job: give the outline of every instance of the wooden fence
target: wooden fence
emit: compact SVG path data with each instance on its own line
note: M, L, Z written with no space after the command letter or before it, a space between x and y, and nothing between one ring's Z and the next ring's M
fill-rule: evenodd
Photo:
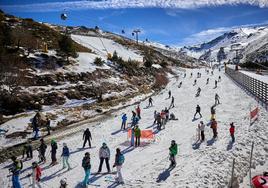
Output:
M268 103L268 84L251 77L233 69L226 67L225 72L228 75L235 81L239 84L245 89L249 92L256 97L257 97L260 102L264 103L264 105L267 109Z

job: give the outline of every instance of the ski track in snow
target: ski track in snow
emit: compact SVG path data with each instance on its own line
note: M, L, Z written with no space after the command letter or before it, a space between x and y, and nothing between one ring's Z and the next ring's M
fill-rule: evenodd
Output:
M132 106L114 113L111 118L105 119L94 125L92 123L81 126L81 131L58 142L58 156L59 164L48 168L50 161L50 146L47 150L47 163L41 166L43 170L41 187L59 187L59 180L66 177L70 187L79 187L79 183L83 180L84 172L81 166L81 161L86 151L90 152L92 163L92 172L96 172L99 164L98 153L99 148L103 141L107 143L111 151L111 155L110 166L114 161L115 149L119 146L125 155L125 161L122 171L126 184L118 187L158 187L221 188L226 187L231 176L231 167L233 158L236 158L235 175L239 176L240 183L246 188L245 177L242 183L243 177L247 176L250 151L252 141L255 140L255 148L253 156L253 167L256 167L252 175L259 173L256 169L263 168L268 168L266 161L268 157L268 113L261 106L260 119L249 128L249 121L248 117L250 105L257 106L256 101L239 88L235 83L221 72L215 71L214 76L206 75L204 69L199 69L191 70L187 69L187 77L178 80L172 79L164 91L158 95L153 97L154 106L144 110L149 101L141 102L141 119L139 125L143 130L148 127L152 128L154 110L159 111L170 105L171 99L166 99L168 96L168 90L170 89L175 98L175 108L170 110L180 119L177 121L170 121L166 124L165 129L157 133L155 141L143 147L135 148L130 148L127 139L127 132L119 131L121 124L121 114L126 111L129 121L131 117L131 112L136 106ZM202 120L205 124L209 121L210 115L210 108L214 103L214 98L216 91L219 95L221 104L216 107L216 118L218 122L218 139L208 147L207 143L212 137L212 130L206 125L205 132L206 141L201 144L197 150L193 145L195 142L197 124ZM179 153L176 158L177 162L177 166L171 171L167 170L169 165L168 154L168 148L172 139L178 143L179 149ZM69 171L62 170L62 162L60 157L63 142L67 143L71 153L69 161L73 169ZM82 130L87 126L90 128L93 138L92 144L94 148L82 150ZM89 186L112 187L116 187L115 183L105 181L105 175L92 175L91 180L93 185ZM0 164L0 184L4 187L11 185L8 178L5 178L8 173L8 166L10 161ZM29 180L26 176L31 173L30 166L33 161L26 161L20 177L23 187L30 187ZM231 139L229 135L229 123L233 121L236 127L236 141L232 147L227 148ZM192 121L197 103L201 106L202 119ZM220 74L223 80L218 83L218 88L213 89L215 80ZM194 80L198 71L202 72L202 77L197 79L197 84L193 86ZM198 86L202 89L201 93L199 97L194 97ZM34 151L34 159L38 161L37 151ZM206 86L206 80L208 76L211 82ZM180 81L182 81L182 88L177 87ZM189 78L190 72L193 72L193 78ZM107 166L103 165L103 171L105 172Z

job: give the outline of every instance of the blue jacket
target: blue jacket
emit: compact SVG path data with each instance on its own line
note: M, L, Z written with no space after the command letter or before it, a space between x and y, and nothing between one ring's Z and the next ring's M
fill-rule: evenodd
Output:
M122 117L122 121L125 122L127 121L127 115L125 113Z
M63 147L62 156L69 157L70 153L69 152L69 148L66 146Z

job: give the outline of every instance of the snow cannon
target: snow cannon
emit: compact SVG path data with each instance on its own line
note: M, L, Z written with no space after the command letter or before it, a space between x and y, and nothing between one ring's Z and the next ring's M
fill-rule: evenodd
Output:
M264 172L263 175L258 175L253 177L251 182L252 182L253 187L256 188L268 188L268 172Z
M66 20L67 18L67 14L63 13L62 12L61 17L62 20Z

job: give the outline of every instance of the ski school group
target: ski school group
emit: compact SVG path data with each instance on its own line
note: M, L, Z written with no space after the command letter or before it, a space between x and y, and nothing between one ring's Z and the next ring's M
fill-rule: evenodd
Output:
M131 134L130 145L134 147L140 147L141 131L138 125L141 118L141 109L139 104L132 113L130 127L127 123L128 118L126 112L122 116L121 130L125 130L127 129L131 130ZM42 171L40 165L46 163L46 155L47 145L42 137L40 143L37 149L39 154L39 162L33 161L32 166L32 172L28 176L32 181L32 187L42 187ZM165 128L166 123L171 120L178 120L173 113L170 113L170 110L175 107L174 98L169 90L167 99L171 99L170 105L164 109L157 112L157 110L154 111L154 119L153 126L156 125L157 132ZM19 176L23 168L23 161L15 156L11 156L12 166L9 170L12 174L12 184L13 188L22 188ZM117 176L114 181L115 183L124 184L124 180L121 171L125 158L119 147L115 149L115 159L113 167L116 167L116 172ZM100 162L97 174L101 173L104 160L106 162L107 174L111 173L110 163L109 165L110 157L110 150L107 144L103 143L99 150L99 156ZM84 178L81 184L82 187L86 187L91 184L90 179L91 171L91 160L89 152L85 152L84 156L81 162L81 165L84 170L85 174ZM218 134L217 129L217 122L215 116L216 112L215 107L220 104L219 96L216 92L215 97L215 103L211 108L211 117L210 121L207 125L212 129L213 135L213 139L216 139ZM169 149L169 156L170 164L169 168L174 168L176 165L176 156L178 152L178 146L175 140L172 140ZM62 168L69 170L72 168L69 162L70 152L66 143L63 143L62 151L61 155L62 159ZM50 142L51 150L50 152L51 156L51 166L58 164L56 155L58 148L56 140L52 139ZM22 159L26 155L26 160L33 159L33 147L31 141L28 141L24 147ZM201 120L197 127L198 133L196 142L202 143L205 139L205 124ZM89 129L85 129L83 136L83 148L88 144L90 149L92 138L91 133ZM235 142L235 135L234 137L235 127L233 122L231 122L229 131L233 142ZM198 104L192 121L197 120L196 115L199 115L202 119L201 108ZM59 183L59 188L66 188L68 183L66 179L62 179ZM148 108L153 106L153 101L152 97L149 97L149 103L147 107ZM195 97L200 97L201 88L198 88ZM221 77L219 76L218 80L215 80L215 88L217 88L217 84L221 81ZM197 72L197 78L201 78L201 73ZM178 88L181 88L183 82L179 82ZM194 87L197 81L195 78L193 85ZM210 83L208 77L206 84ZM190 78L193 77L193 73L191 73ZM184 78L186 78L186 73L184 73ZM209 74L208 69L205 73ZM210 74L213 75L213 69Z

